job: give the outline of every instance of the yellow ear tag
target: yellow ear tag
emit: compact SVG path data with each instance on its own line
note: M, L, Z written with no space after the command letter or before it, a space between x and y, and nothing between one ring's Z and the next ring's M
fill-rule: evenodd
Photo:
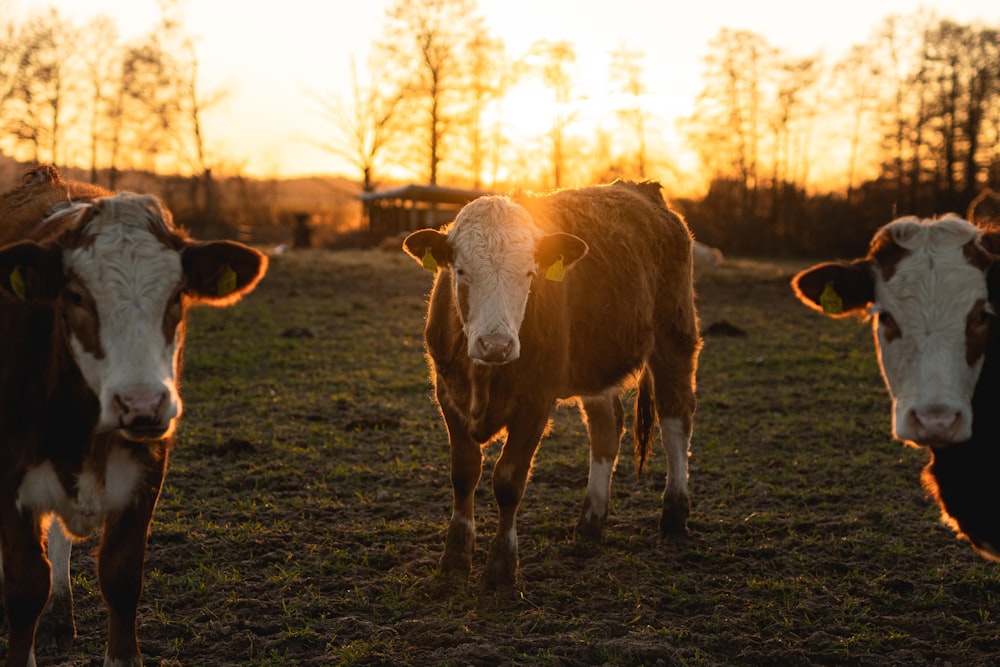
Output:
M220 297L225 296L235 291L237 284L237 275L230 265L225 265L221 274L218 279L217 286L217 295Z
M431 272L436 272L438 268L438 264L432 253L430 248L427 248L422 257L422 264L423 268Z
M832 315L838 315L843 313L843 302L841 298L836 292L833 287L832 282L828 282L820 296L820 304L824 313Z
M23 301L26 300L26 293L24 281L19 267L15 267L9 277L10 286L14 294Z
M544 277L549 280L559 282L563 281L566 275L567 271L564 264L564 259L561 254L553 264L549 266Z

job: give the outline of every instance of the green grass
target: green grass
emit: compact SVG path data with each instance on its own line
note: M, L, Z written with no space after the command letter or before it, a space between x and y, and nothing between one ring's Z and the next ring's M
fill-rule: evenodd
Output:
M702 325L725 320L747 331L747 338L707 338L699 367L699 402L691 460L691 535L684 541L658 544L656 527L666 463L659 450L642 479L635 481L627 439L612 490L610 522L603 545L574 544L571 538L587 479L585 432L573 406L554 410L552 431L542 444L518 520L522 584L514 596L480 594L475 586L496 521L489 476L500 447L490 446L477 499L477 549L470 584L447 587L434 576L451 507L447 437L434 404L422 346L423 318L432 277L401 253L309 251L274 257L269 275L252 296L228 310L195 309L190 314L183 386L185 413L151 534L139 634L147 665L766 665L992 665L1000 651L999 572L943 527L918 482L926 454L890 440L889 401L879 376L867 323L824 319L794 302L785 267L737 261L698 286ZM77 548L74 562L79 634L72 664L90 664L102 654L106 619L96 589L89 543ZM309 337L285 337L294 326L309 331ZM39 650L40 664L53 664L49 648Z

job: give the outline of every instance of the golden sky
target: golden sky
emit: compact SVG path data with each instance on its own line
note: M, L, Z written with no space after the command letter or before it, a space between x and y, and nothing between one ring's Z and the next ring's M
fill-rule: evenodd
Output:
M230 92L225 102L205 116L206 133L209 149L241 165L245 174L264 177L350 172L337 157L310 144L309 137L327 141L331 126L310 94L342 93L347 98L350 58L364 64L371 42L381 34L383 15L391 0L181 0L185 27L197 40L205 90L222 87ZM612 88L607 78L609 53L624 46L645 51L646 84L650 92L650 112L665 120L666 134L673 135L673 118L688 115L701 85L702 59L720 28L745 29L762 34L771 44L792 55L808 56L822 51L832 62L851 45L865 41L876 25L889 14L913 14L921 5L910 0L844 0L818 3L799 0L617 0L613 2L546 0L478 0L478 8L493 33L503 39L512 55L521 55L538 39L571 41L577 52L578 95L586 96L595 115ZM5 6L17 16L50 5L79 25L100 12L114 18L125 39L149 32L160 13L155 0L0 0L0 17ZM936 0L922 3L944 17L1000 25L999 0ZM522 100L504 106L508 121L531 133L541 114L533 112L531 95L521 95ZM681 153L680 139L667 135L663 140Z

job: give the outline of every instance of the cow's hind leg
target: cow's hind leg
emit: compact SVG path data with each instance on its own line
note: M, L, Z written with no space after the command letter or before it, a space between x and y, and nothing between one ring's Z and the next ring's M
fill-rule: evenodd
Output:
M668 468L659 527L661 538L687 534L687 521L690 511L690 497L688 489L688 461L693 420L696 405L695 392L695 374L700 341L696 333L686 335L674 329L666 341L658 340L658 348L649 359L645 373L652 372L654 400L659 419L661 434L668 460ZM639 384L642 392L646 378L642 378Z
M590 445L590 466L587 490L582 511L575 529L575 536L597 542L602 539L609 512L610 487L617 460L622 436L624 432L624 412L619 393L580 398L581 409L587 426Z
M447 402L438 398L448 431L451 456L451 479L453 491L453 510L447 533L445 549L439 563L439 571L446 575L466 578L470 575L475 543L475 526L474 509L475 491L481 478L483 457L480 445L469 435L463 419Z
M64 653L70 650L76 634L70 573L70 565L72 542L57 519L53 518L50 522L47 531L47 552L51 567L51 591L48 604L38 624L39 642L49 638L53 640L59 652Z
M485 590L507 590L513 588L516 581L518 565L518 552L516 526L516 516L523 496L534 455L547 423L551 401L545 401L538 404L522 403L508 427L508 434L500 456L493 470L493 490L499 513L497 531L491 542L480 587Z

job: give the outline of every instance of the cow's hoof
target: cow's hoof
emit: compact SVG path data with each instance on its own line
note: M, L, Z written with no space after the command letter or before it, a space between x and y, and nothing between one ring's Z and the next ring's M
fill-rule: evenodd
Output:
M599 543L603 541L603 537L605 522L597 519L596 517L583 515L575 526L574 539L578 541L583 541L591 543Z
M675 496L665 496L659 524L659 529L661 540L686 536L688 532L687 522L690 512L690 498L684 494Z
M37 630L37 642L42 643L50 641L54 644L60 654L68 653L72 648L76 633L73 611L72 599L65 596L53 596L49 601L47 608L39 620Z
M445 550L439 562L439 572L446 575L467 578L471 571L475 540L475 535L466 524L459 522L451 522L447 532Z
M599 513L594 511L588 497L585 501L584 506L575 528L574 535L574 539L579 540L581 539L592 542L601 542L603 539L603 535L608 516L608 512Z
M479 587L482 592L498 592L513 591L516 582L518 566L518 560L516 552L511 550L506 540L495 538L490 547L485 568L483 572Z

